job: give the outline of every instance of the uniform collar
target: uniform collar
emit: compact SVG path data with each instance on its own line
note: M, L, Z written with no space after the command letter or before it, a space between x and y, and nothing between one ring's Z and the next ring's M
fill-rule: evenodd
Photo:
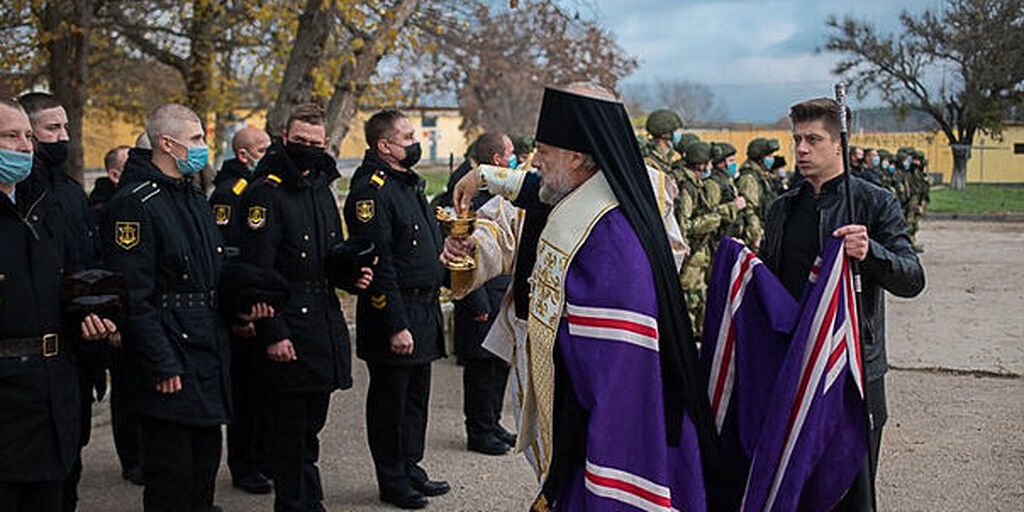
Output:
M393 168L385 162L372 150L367 150L364 156L364 160L376 170L383 171L390 178L397 180L401 183L411 186L415 186L423 183L423 179L413 170L404 171L400 171Z

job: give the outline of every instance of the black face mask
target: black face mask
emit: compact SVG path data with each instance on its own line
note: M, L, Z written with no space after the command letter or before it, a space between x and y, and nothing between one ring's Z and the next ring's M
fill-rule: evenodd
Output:
M45 163L51 166L58 166L64 164L68 158L69 146L69 141L59 141L50 143L37 142L35 152L38 157Z
M410 169L420 161L422 149L419 141L403 147L406 154L405 158L398 162L401 166L407 169Z
M317 172L317 162L325 154L323 149L315 146L311 146L293 142L286 142L285 146L285 153L300 172L308 171Z

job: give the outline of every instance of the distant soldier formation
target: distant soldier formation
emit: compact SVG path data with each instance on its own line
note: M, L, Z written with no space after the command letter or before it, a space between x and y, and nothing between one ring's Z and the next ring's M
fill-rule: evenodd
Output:
M782 193L799 185L803 180L796 162L791 165L780 153L779 140L760 137L751 140L746 147L746 158L741 164L737 162L737 148L724 141L704 141L694 132L685 132L682 119L672 110L660 109L649 113L644 127L647 134L638 134L637 139L647 166L672 177L678 190L674 212L689 249L680 276L695 333L702 329L707 283L717 243L723 235L737 238L756 250L760 247L769 208ZM853 175L891 192L898 199L909 228L909 234L916 252L923 252L923 247L916 239L919 223L928 205L931 184L927 159L922 151L910 146L898 148L895 152L882 148L850 146L850 159Z

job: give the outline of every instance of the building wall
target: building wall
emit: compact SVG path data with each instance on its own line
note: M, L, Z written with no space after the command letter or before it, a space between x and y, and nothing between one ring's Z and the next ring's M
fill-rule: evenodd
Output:
M1014 144L1024 144L1024 125L1011 125L1006 127L1001 140L982 135L976 140L968 168L968 183L1024 183L1024 154L1014 154ZM467 137L460 129L461 119L457 109L411 109L406 112L417 131L417 136L423 145L423 161L429 163L433 154L436 163L447 163L450 154L454 156L456 166L460 162L468 144ZM851 143L858 146L881 147L894 151L903 146L913 146L923 151L929 160L931 172L942 174L942 182L949 182L952 170L952 155L944 136L938 133L913 132L909 133L860 133L853 136ZM84 121L85 168L101 170L103 155L111 148L119 144L132 145L142 129L142 123L129 123L116 116L107 115L98 111L89 111ZM725 141L737 147L739 161L744 160L747 143L757 137L777 138L780 142L781 152L791 165L795 161L790 131L784 130L737 131L694 130L704 141ZM343 160L361 160L366 147L363 135L363 124L373 112L361 110L352 121L352 126L341 144L339 158ZM262 113L257 113L246 120L250 125L263 126L264 120Z

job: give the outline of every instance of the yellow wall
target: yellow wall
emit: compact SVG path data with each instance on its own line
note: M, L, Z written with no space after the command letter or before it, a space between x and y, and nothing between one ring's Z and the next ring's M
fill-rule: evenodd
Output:
M417 131L417 135L423 146L423 161L428 161L433 146L438 162L447 162L450 153L455 155L456 161L460 160L467 146L467 141L459 127L462 119L456 109L437 109L435 110L410 110L406 112ZM83 121L84 143L84 160L86 169L102 169L104 155L110 149L119 145L133 145L138 134L142 132L144 124L141 120L137 123L129 123L117 116L94 110L90 110ZM361 159L366 149L362 126L372 113L368 111L360 111L352 122L351 127L342 142L339 154L339 159ZM261 112L256 112L244 121L249 125L262 127L265 123L265 115ZM437 118L436 127L427 129L422 126L424 115ZM240 112L241 116L249 112Z
M1013 154L1013 143L1024 143L1024 125L1010 125L1005 128L1001 141L983 135L976 140L968 168L968 183L1024 183L1024 155ZM457 163L465 151L468 139L459 127L462 119L456 109L421 110L411 109L406 111L417 130L417 136L423 145L423 161L429 161L433 145L438 162L446 163L449 154L454 154ZM941 173L943 182L949 183L952 170L952 156L943 134L926 132L907 133L873 133L855 134L851 143L855 145L895 150L903 146L913 146L924 152L929 161L931 172ZM142 129L142 123L133 124L98 111L89 111L84 121L85 168L101 169L104 153L119 144L132 145ZM738 148L737 160L744 160L748 142L757 137L777 138L780 143L781 151L791 166L794 161L791 136L789 130L737 131L694 130L703 140L729 142ZM352 125L341 145L339 159L362 159L365 147L362 125L372 112L362 111L352 120ZM258 112L246 120L250 125L263 126L264 116ZM435 129L422 127L424 114L437 118Z
M972 157L968 163L967 182L972 183L1024 183L1024 154L1013 154L1013 143L1024 144L1024 125L1009 125L1004 130L1001 141L983 135L975 141ZM900 147L912 146L924 152L929 162L930 173L941 173L943 183L949 183L953 165L952 155L945 136L941 133L921 132L903 133L871 133L855 134L850 144L865 147L884 148L894 152ZM791 166L795 159L792 149L792 139L789 131L776 130L754 131L728 131L694 130L704 141L728 142L737 148L737 160L745 160L746 145L756 137L777 138L781 144L780 153L786 156L787 161Z

